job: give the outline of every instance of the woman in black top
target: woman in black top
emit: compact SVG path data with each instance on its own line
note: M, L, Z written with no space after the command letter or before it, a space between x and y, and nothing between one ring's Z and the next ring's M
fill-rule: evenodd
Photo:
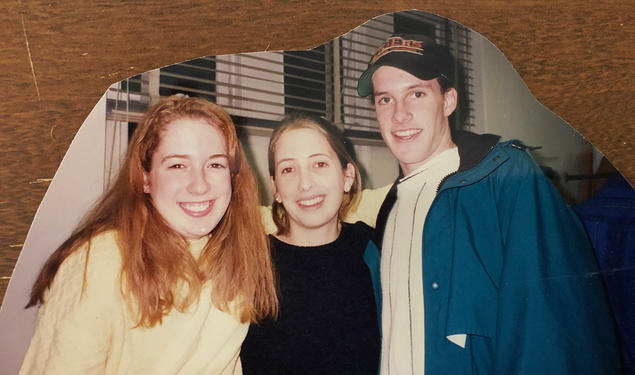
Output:
M380 341L375 302L369 272L362 257L373 230L362 222L349 224L341 222L348 209L353 206L361 184L360 175L339 131L326 120L303 115L296 115L285 119L271 137L269 147L269 169L274 192L272 212L278 231L270 237L272 256L278 279L280 308L278 317L251 326L242 347L241 358L244 374L377 374L379 359Z

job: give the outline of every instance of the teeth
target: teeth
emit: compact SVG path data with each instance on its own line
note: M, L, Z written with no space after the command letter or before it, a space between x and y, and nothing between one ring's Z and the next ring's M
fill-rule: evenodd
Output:
M320 202L325 198L321 196L320 196L307 200L301 200L300 199L299 204L309 206L316 204Z
M182 203L181 206L190 211L197 212L201 212L205 210L209 207L210 203L208 200L208 202L196 203Z
M401 137L408 137L417 134L421 132L421 129L407 129L409 130L398 131L394 133L396 136Z

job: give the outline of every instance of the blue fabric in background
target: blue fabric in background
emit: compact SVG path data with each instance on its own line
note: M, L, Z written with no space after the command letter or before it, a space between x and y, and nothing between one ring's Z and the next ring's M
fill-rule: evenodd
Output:
M586 228L593 245L607 290L610 302L617 324L621 341L623 358L627 374L635 374L635 191L622 176L618 175L610 180L589 200L579 205L575 208Z

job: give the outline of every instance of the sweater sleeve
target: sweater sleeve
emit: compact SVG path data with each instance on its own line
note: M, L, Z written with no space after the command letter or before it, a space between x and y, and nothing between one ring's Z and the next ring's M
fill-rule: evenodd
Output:
M580 222L528 154L519 150L511 150L513 163L499 171L498 207L504 247L499 287L498 315L494 352L493 374L520 374L531 373L552 374L600 374L619 373L619 361L614 327L600 277L590 244Z
M266 234L272 234L277 232L277 228L274 221L273 222L272 213L272 206L260 206L259 208L262 222L264 226Z
M390 184L385 186L374 189L364 189L360 194L358 204L349 211L345 219L346 222L353 223L361 221L374 228L379 210L386 196L392 185Z
M35 331L19 374L45 374L49 375L62 374L103 374L110 350L110 343L114 327L123 325L122 311L123 307L119 285L120 256L112 233L98 236L91 241L90 248L86 245L76 251L62 263L46 295L44 304L40 306Z

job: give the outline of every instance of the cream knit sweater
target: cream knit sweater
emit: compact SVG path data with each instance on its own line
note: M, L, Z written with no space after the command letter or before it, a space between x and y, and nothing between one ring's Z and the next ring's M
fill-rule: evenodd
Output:
M210 285L204 286L198 304L193 304L186 313L180 313L174 309L163 318L163 322L151 328L135 327L135 321L122 297L119 278L121 260L113 232L108 232L95 237L91 242L86 279L83 284L84 269L87 251L85 247L77 251L63 262L38 313L36 329L19 374L65 374L150 374L154 375L171 374L242 374L239 357L240 347L248 329L248 323L240 323L234 316L217 309L210 301ZM191 251L196 258L208 239L207 238L192 242Z

